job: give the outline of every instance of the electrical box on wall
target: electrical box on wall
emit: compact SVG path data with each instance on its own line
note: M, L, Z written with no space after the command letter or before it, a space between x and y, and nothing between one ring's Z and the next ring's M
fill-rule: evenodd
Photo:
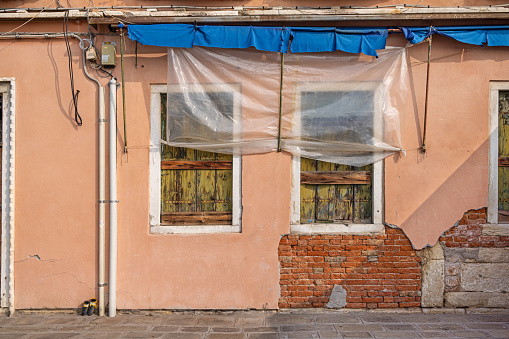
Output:
M110 67L112 68L116 66L116 43L114 42L102 42L101 59L101 64L105 67Z

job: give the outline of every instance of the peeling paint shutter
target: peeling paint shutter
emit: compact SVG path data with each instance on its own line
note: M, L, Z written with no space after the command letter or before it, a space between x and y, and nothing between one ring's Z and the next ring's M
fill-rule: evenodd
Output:
M230 155L201 151L185 148L162 145L161 152L161 223L169 225L231 224L232 212L232 156ZM166 114L167 96L162 94L161 103L161 136L166 134Z
M372 187L371 183L372 171L372 164L360 168L301 158L301 223L332 223L337 222L372 223Z
M499 94L499 153L498 190L498 198L499 220L500 223L505 223L509 222L509 140L509 91L501 91Z

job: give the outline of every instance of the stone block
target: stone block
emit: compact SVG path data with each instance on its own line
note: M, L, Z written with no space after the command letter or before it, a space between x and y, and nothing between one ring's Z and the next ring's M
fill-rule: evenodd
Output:
M444 255L446 259L447 262L457 262L462 263L466 261L467 260L473 261L475 262L477 260L478 256L479 249L475 248L471 249L472 248L445 248L444 251Z
M334 285L329 301L326 306L328 308L343 308L346 306L347 302L346 303L347 292L342 286L338 285Z
M460 270L460 263L451 263L447 262L445 265L445 274L451 276L458 275Z
M461 281L460 286L462 291L497 292L504 292L509 291L509 263L487 263L483 264L477 263L467 263L461 265Z
M490 293L487 307L505 308L509 308L509 294L505 293Z
M443 296L445 287L444 278L444 260L424 260L422 267L422 284L421 291L422 289L421 307L443 307Z
M459 278L456 276L446 276L445 281L446 286L449 287L454 287L459 285Z
M481 248L479 251L478 262L495 263L509 263L509 248Z
M440 243L438 242L432 247L427 247L423 249L419 252L419 254L423 259L424 260L444 260L444 251Z
M449 292L445 294L445 307L484 307L488 305L489 295L485 293L479 292Z
M505 225L493 224L484 224L483 227L482 231L482 235L487 236L509 236L509 226Z

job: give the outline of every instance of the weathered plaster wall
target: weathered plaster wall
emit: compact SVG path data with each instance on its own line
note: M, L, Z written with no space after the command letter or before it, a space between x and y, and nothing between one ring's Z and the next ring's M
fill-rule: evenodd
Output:
M118 308L277 308L279 296L279 274L278 247L281 235L289 234L290 206L290 155L279 153L243 157L243 230L242 234L204 235L150 235L148 221L148 183L150 84L166 82L166 57L164 49L141 46L138 50L138 68L134 69L134 43L126 42L126 61L127 126L130 149L127 159L121 152L123 142L122 119L119 114L119 251ZM77 307L82 301L96 296L97 270L97 102L95 85L82 75L80 52L76 40L72 43L76 88L80 90L79 108L84 122L83 127L76 128L68 111L71 99L65 47L62 40L0 40L0 76L16 78L17 117L16 180L16 252L15 279L17 308L54 308ZM410 47L411 85L405 137L407 157L391 157L386 160L385 193L386 222L402 227L417 248L435 243L439 236L463 216L464 211L486 206L488 181L487 156L488 120L488 81L509 79L508 48L479 48L464 52L471 47L437 36L433 46L434 61L431 68L427 151L424 156L419 150L423 121L426 45ZM50 28L40 24L28 24L24 30L60 30L59 25ZM401 37L392 37L390 43L405 44ZM3 31L12 25L1 25ZM119 67L113 73L119 75Z
M119 133L118 146L119 227L118 232L118 308L226 308L276 308L279 294L277 248L280 235L289 232L290 156L280 153L243 157L243 217L241 234L193 235L149 235L148 230L148 196L150 83L166 83L166 49L139 47L138 69L134 69L134 44L127 42L126 73L127 128L130 148L127 157L122 154L123 133ZM80 90L79 109L84 125L76 128L68 112L71 98L64 40L24 40L20 41L0 41L0 75L17 78L17 127L19 131L17 148L16 265L16 308L51 308L76 307L84 300L96 297L97 267L97 113L96 85L83 76L80 51L76 40L72 42L76 89ZM122 130L122 117L119 113L119 130ZM119 67L113 71L118 77Z

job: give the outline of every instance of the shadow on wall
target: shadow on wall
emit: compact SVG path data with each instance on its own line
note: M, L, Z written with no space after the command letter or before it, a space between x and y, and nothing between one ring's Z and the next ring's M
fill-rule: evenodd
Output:
M454 226L463 216L466 211L487 206L488 176L487 172L488 152L488 142L487 140L476 150L455 170L440 185L436 190L421 203L417 207L398 227L402 229L411 241L414 248L418 249L435 244L440 236L447 230ZM420 163L425 167L421 172L408 175L426 175L425 180L436 180L431 173L430 164L426 164L428 154L434 151L430 150ZM419 199L419 192L414 192L414 199ZM432 162L438 163L435 155ZM448 161L444 157L443 162Z

